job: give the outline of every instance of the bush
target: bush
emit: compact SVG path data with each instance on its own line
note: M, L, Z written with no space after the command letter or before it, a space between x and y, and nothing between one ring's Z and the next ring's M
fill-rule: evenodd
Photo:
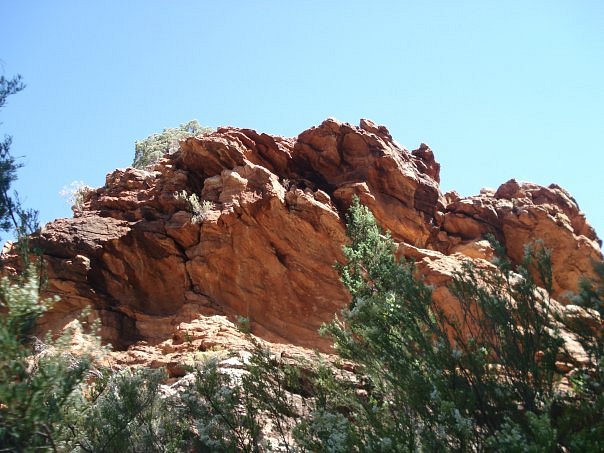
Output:
M11 451L21 451L50 448L55 449L65 437L71 412L78 410L82 403L81 386L90 367L90 362L87 357L77 357L52 351L52 347L45 345L32 336L36 321L51 304L53 300L39 300L39 279L31 269L18 283L12 283L5 277L2 281L0 292L0 364L0 446Z
M395 261L393 240L380 232L371 213L355 200L348 219L348 229L352 244L344 248L348 263L341 268L342 280L351 293L353 301L340 318L323 329L335 339L335 346L340 355L359 364L368 398L353 398L348 401L349 419L354 419L359 449L396 451L439 450L471 451L489 449L512 451L553 451L557 449L580 447L581 451L596 451L602 447L602 396L601 333L586 334L583 341L592 352L593 367L584 372L589 391L582 387L569 396L558 391L558 378L555 366L556 357L564 351L549 297L552 279L549 253L540 246L527 248L523 262L514 268L507 259L499 258L496 270L480 270L468 262L453 280L450 289L459 300L461 311L460 318L446 315L432 300L431 289L418 278L413 264ZM602 289L585 282L580 298L588 305L602 307Z
M153 134L145 139L135 143L135 157L132 165L136 168L144 169L152 165L161 159L165 154L169 154L174 152L179 148L178 141L182 139L211 132L211 128L202 127L197 120L192 120L187 123L181 125L175 128L169 128L165 129L160 133Z
M104 370L87 389L88 396L87 403L78 413L72 424L72 435L69 442L70 450L90 452L105 451L145 452L173 452L185 450L188 443L187 429L179 416L176 398L164 396L160 393L160 385L165 376L164 371L141 368L116 371Z
M447 373L451 368L447 355L448 343L444 327L437 318L432 306L431 290L416 277L413 265L397 262L394 256L394 245L389 236L383 236L369 210L354 200L348 220L348 232L352 243L343 250L348 261L340 270L343 282L352 295L351 306L343 311L342 316L324 328L323 332L333 337L337 351L342 357L358 363L367 395L366 399L352 398L347 404L356 423L356 436L361 450L386 450L393 451L440 450L447 449L450 444L465 442L474 429L473 420L461 412L455 412L456 406L451 398Z
M47 339L44 343L32 336L37 320L55 300L39 300L39 280L33 271L29 271L17 282L10 283L6 277L2 281L0 292L0 445L3 451L180 451L186 443L186 430L176 416L173 399L161 397L159 385L164 376L160 371L146 369L117 371L93 368L91 354L85 353L75 356L69 352L69 332L55 340Z
M75 215L82 213L84 207L84 203L88 201L89 195L95 190L81 181L74 181L67 187L65 187L59 192L60 196L64 197Z
M194 194L195 193L188 195L184 190L181 192L175 192L175 198L186 203L188 211L192 213L191 223L196 224L202 223L205 219L212 207L212 203L208 200L201 201L198 195Z

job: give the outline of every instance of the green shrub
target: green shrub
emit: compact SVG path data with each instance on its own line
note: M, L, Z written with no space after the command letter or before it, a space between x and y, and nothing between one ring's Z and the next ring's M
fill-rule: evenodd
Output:
M197 451L209 451L224 452L245 451L250 452L259 450L261 427L259 423L257 410L248 397L244 387L232 376L220 370L216 358L211 358L196 367L195 372L195 378L181 395L181 400L183 404L181 415L194 434L193 445Z
M178 148L178 140L211 132L211 128L202 127L197 120L192 120L175 128L169 128L165 129L160 133L153 134L146 138L135 143L135 157L132 165L136 168L144 169L152 165L161 159L166 154L174 153Z
M236 319L236 323L237 329L241 332L245 334L250 334L251 332L251 325L250 320L248 317L242 316L237 316Z
M186 450L189 440L186 427L180 419L175 398L161 395L159 388L162 381L166 377L163 371L142 368L118 371L104 370L88 389L87 405L81 409L73 421L71 438L69 444L71 451L99 452L103 451L146 452L174 452Z
M45 345L32 336L36 321L54 301L39 299L39 279L31 269L16 283L12 283L5 277L2 281L0 292L0 446L11 451L29 451L35 449L55 449L66 436L71 411L76 411L83 403L81 396L82 383L90 367L90 362L87 357L77 357L52 351L52 345Z
M175 198L186 203L188 211L192 213L191 223L196 224L202 223L213 206L212 202L208 200L201 201L198 195L194 194L188 195L186 191L182 190L184 191L175 193Z
M523 262L514 268L507 259L499 258L497 270L481 270L467 262L453 280L450 289L459 300L461 311L460 318L447 315L433 303L431 289L417 277L414 264L396 261L392 239L381 233L369 211L355 200L349 216L348 231L352 242L344 249L348 262L340 268L342 280L352 295L351 306L323 330L335 339L335 346L340 355L359 363L367 398L352 398L347 402L348 418L354 421L359 450L419 451L472 451L488 449L511 451L552 451L580 446L581 451L598 451L602 441L602 396L601 333L586 334L584 342L592 352L593 367L583 373L591 390L580 390L569 396L557 391L556 357L564 351L549 297L552 279L549 253L541 247L527 248ZM585 283L580 297L588 306L602 306L602 288ZM571 420L577 421L580 413L580 424L568 425Z
M55 340L47 339L44 343L33 336L36 321L55 300L41 300L39 296L39 279L31 270L15 283L3 278L0 290L0 450L8 451L180 451L187 441L186 432L176 416L172 398L162 398L158 386L164 376L162 372L144 369L131 371L98 370L92 366L92 357L86 353L75 355L69 353L69 332Z
M571 401L575 404L566 405L563 422L558 428L562 436L570 438L569 447L575 451L604 451L604 360L604 334L601 327L590 325L589 320L582 319L574 321L573 326L578 335L578 339L589 356L590 363L578 370L571 378L575 394ZM596 277L595 281L582 280L579 293L572 298L574 302L587 309L595 311L599 315L600 319L604 319L604 263L600 262L595 265Z
M323 332L332 336L337 351L342 357L359 363L367 395L366 399L352 398L347 405L355 421L356 437L360 450L396 451L443 450L453 443L465 442L473 430L473 421L462 412L456 412L454 403L450 398L446 373L452 367L446 362L448 345L446 334L433 309L430 288L417 279L412 264L397 262L394 256L394 245L390 237L382 234L369 210L355 200L348 219L348 232L352 243L343 249L348 263L340 268L342 280L352 295L350 307L344 310L341 318L324 327Z

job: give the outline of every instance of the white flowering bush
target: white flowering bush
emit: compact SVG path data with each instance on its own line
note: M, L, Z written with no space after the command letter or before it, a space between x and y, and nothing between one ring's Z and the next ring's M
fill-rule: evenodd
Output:
M75 215L80 214L83 210L84 204L87 200L89 194L94 191L94 189L81 181L74 181L68 186L64 186L59 193L61 197L63 197L70 206Z

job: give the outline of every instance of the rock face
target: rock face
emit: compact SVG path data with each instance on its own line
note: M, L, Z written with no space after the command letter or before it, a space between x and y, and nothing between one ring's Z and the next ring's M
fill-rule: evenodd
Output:
M565 190L554 184L544 187L529 183L519 183L513 179L501 185L494 193L486 191L477 196L461 199L453 196L450 203L445 207L442 228L433 244L434 248L439 249L445 253L468 250L469 245L476 249L476 241L481 241L486 233L492 234L505 245L508 255L515 263L522 259L525 245L533 244L539 241L553 252L554 296L559 297L567 291L576 291L580 277L593 275L593 263L602 259L600 248L601 242L580 211L576 202Z
M131 169L117 170L107 176L106 185L87 194L83 211L74 219L59 219L45 226L37 240L45 251L48 279L47 293L62 298L44 320L47 328L61 328L87 306L93 307L91 317L101 318L103 338L122 350L135 343L162 344L199 316L248 317L252 332L271 341L328 349L328 343L316 331L346 304L349 298L334 269L334 263L343 259L341 248L346 241L344 217L354 195L371 209L379 223L400 245L399 254L416 259L444 304L448 300L445 285L460 258L489 259L493 252L484 235L491 233L503 243L512 261L520 261L524 245L538 239L553 250L556 298L577 288L579 275L592 273L592 260L601 260L600 242L573 199L559 186L544 187L510 180L495 191L484 190L480 195L461 199L456 193L442 194L439 188L439 166L427 144L411 152L394 141L386 128L362 119L359 128L330 119L292 139L260 134L252 130L229 127L181 142L180 151L166 156L149 171ZM183 190L204 200L201 224L193 224L186 203L174 195Z

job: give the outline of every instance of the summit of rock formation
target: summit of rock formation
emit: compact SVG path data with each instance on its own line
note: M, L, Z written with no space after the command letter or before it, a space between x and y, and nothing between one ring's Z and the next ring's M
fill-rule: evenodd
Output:
M252 333L269 341L328 350L330 343L316 332L322 323L330 321L350 299L333 265L343 260L342 245L346 242L345 215L354 195L370 208L382 228L399 244L398 255L416 260L427 281L435 286L435 298L442 304L451 303L446 284L463 258L486 264L494 253L485 235L492 234L502 243L513 263L521 259L525 245L538 240L553 251L554 295L561 310L566 310L566 292L577 290L579 277L592 275L593 263L602 259L601 242L572 197L557 184L546 187L510 180L495 190L486 189L476 196L461 197L454 192L442 193L439 186L439 165L427 144L410 151L395 141L386 128L363 118L358 128L331 118L291 139L233 127L223 127L211 133L182 140L178 151L163 158L149 170L119 169L107 176L105 185L86 194L82 209L75 218L55 220L44 227L36 240L44 252L48 282L45 293L61 297L42 322L45 329L61 329L88 307L92 309L90 317L100 319L102 338L127 354L160 345L166 355L178 351L184 332L194 332L201 348L237 337L232 323L239 316L249 319ZM204 203L203 222L193 223L187 204L176 193L196 194ZM569 316L583 316L579 307L569 306Z

